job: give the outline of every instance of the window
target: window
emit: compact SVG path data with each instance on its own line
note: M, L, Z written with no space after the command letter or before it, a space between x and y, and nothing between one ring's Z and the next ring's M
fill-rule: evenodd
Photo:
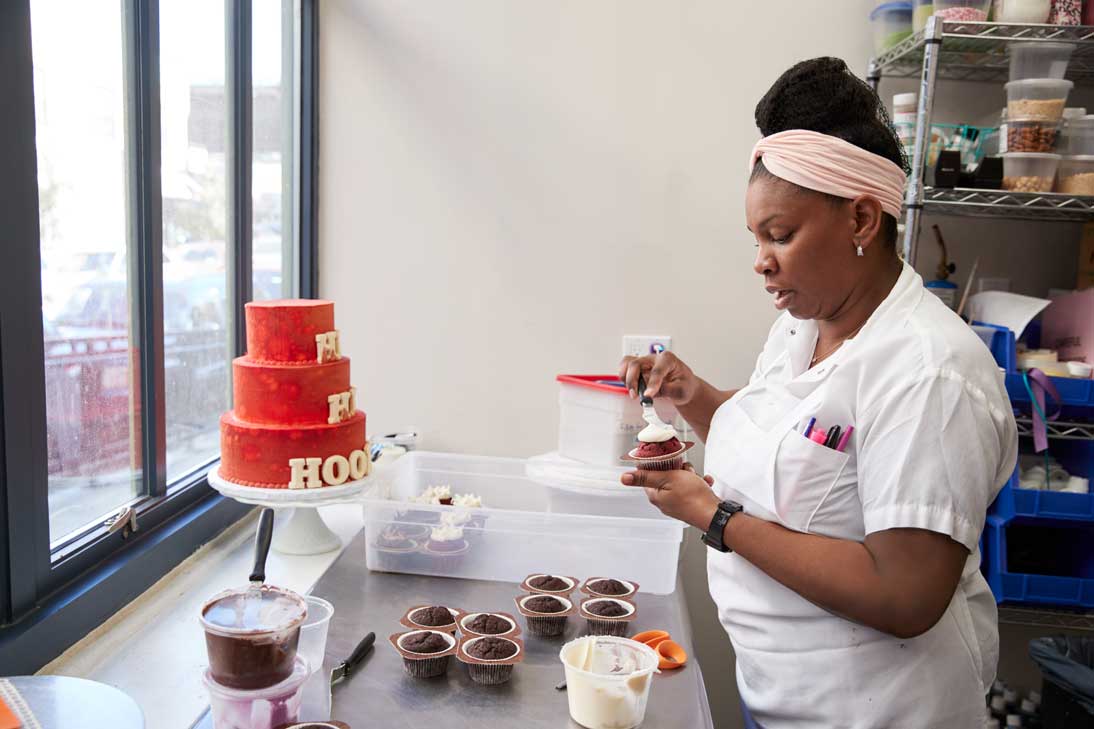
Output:
M0 217L7 223L0 291L0 674L33 672L120 607L247 509L214 493L204 476L219 456L219 415L231 406L231 360L243 352L242 313L246 299L315 294L314 112L316 1L310 0L88 0L76 4L46 0L12 0L0 4L0 93L14 103L0 119L11 167L0 180Z

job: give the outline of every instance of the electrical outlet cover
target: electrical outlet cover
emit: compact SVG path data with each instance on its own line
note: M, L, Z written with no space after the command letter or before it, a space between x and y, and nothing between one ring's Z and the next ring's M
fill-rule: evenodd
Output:
M623 335L623 356L642 356L659 353L663 351L672 351L672 340L670 335Z

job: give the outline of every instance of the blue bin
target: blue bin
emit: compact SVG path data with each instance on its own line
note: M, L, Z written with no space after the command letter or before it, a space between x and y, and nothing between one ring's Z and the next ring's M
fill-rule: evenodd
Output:
M1094 608L1094 525L1078 524L1070 527L1048 526L1024 522L1021 518L1010 521L998 516L988 516L985 532L988 582L998 602L1003 602L1081 608Z

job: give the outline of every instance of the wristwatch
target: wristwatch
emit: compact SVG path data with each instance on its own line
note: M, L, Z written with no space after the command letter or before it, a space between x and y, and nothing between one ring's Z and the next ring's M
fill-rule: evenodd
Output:
M724 553L733 551L724 543L724 528L733 515L743 511L743 505L732 501L721 501L707 531L702 537L703 542L710 547Z

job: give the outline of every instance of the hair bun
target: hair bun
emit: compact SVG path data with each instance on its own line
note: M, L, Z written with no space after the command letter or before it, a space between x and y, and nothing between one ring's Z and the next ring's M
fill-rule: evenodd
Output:
M906 168L903 151L891 127L887 113L877 94L863 81L854 75L842 59L831 57L820 57L798 63L781 75L755 107L755 121L762 135L767 136L790 129L804 129L839 137L866 150L887 158Z

